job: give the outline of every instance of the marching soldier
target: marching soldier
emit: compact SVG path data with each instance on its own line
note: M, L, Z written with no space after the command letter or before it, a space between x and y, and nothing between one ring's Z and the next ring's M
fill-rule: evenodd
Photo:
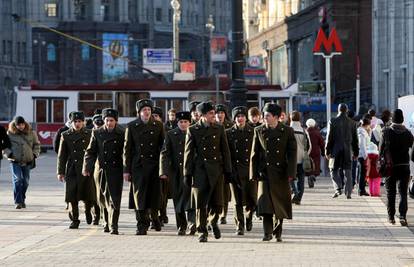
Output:
M151 217L156 231L161 231L161 227L158 215L161 199L160 192L159 165L160 152L164 141L164 132L162 123L153 119L151 115L153 107L152 100L144 99L136 102L136 109L139 117L128 124L125 134L124 152L123 156L124 162L124 180L132 182L134 203L135 201L137 224L137 235L146 235L149 225L149 213L151 213Z
M124 130L117 124L118 118L118 113L115 109L103 109L102 114L104 121L104 126L93 130L91 140L84 156L83 171L83 176L89 176L94 172L97 190L98 201L104 216L104 232L109 232L111 228L111 234L118 235L118 223L120 212L121 201L123 182L123 167L122 158L124 138Z
M165 131L169 131L176 128L177 127L176 112L177 114L176 109L172 108L169 110L168 111L168 119L166 123L165 124L164 123Z
M254 128L261 125L260 121L261 117L261 113L259 109L256 107L251 107L248 111L248 120L249 118L248 124L252 127Z
M217 104L215 107L216 115L216 122L221 125L226 129L232 128L233 124L228 118L227 111L227 107L221 104ZM220 222L221 224L225 224L227 223L226 219L228 210L228 204L231 200L231 196L230 187L228 182L225 182L224 187L224 202L223 211L220 215Z
M162 227L163 225L168 223L167 208L168 199L170 194L169 193L170 189L169 182L167 179L161 179L160 183L161 185L161 202L159 218L161 225ZM154 107L152 113L153 119L162 123L163 113L162 109L158 107ZM152 228L155 227L153 224Z
M203 102L197 106L197 111L202 115L200 121L190 127L187 131L184 159L184 173L185 183L192 187L192 194L195 202L197 227L200 242L207 242L208 231L207 230L207 209L210 209L211 222L215 238L218 239L222 236L217 223L218 216L221 212L223 205L223 188L224 184L223 173L227 179L231 176L231 162L229 149L226 136L224 131L224 127L215 123L215 111L213 105L208 102Z
M78 203L81 199L85 204L85 213L87 225L92 223L91 207L94 201L96 201L94 186L94 181L89 177L82 175L82 166L84 154L90 140L91 134L91 130L85 128L84 121L85 117L83 112L73 112L70 119L72 128L62 133L58 155L57 166L57 176L59 181L66 183L65 201L70 204L69 217L72 222L69 227L71 229L77 229L80 223L79 218L79 210Z
M244 235L245 225L247 231L251 231L253 214L256 208L257 194L257 181L249 181L249 176L250 158L254 129L247 124L247 107L235 107L232 111L233 120L237 123L234 126L226 131L227 136L230 149L233 169L232 174L232 182L230 185L231 190L235 203L235 212L234 217L236 224L236 235ZM245 222L243 208L246 205L246 225Z
M198 122L200 118L200 114L197 112L197 108L196 108L199 103L200 105L200 102L198 101L193 101L189 103L190 110L191 116L191 125L192 125Z
M263 222L264 234L263 241L270 241L272 238L272 234L275 235L277 242L281 242L283 219L292 219L292 213L291 195L289 182L296 174L296 153L297 147L293 129L278 122L279 117L281 113L281 108L278 104L268 103L263 107L264 117L264 125L259 126L254 129L254 134L250 166L250 178L254 180L258 180L258 198L257 207L259 215L263 217Z
M103 122L102 114L95 114L92 119L94 127L94 129L97 129L104 125L104 120Z
M196 230L195 223L195 211L190 208L190 200L191 188L185 184L184 185L183 174L184 150L186 133L189 126L190 126L191 116L190 112L178 112L176 115L178 123L178 127L172 130L167 133L163 149L161 152L160 167L160 178L164 180L169 179L171 187L172 194L176 216L178 235L185 235L187 227L187 220L185 212L188 211L188 220L190 223L190 234L194 235Z

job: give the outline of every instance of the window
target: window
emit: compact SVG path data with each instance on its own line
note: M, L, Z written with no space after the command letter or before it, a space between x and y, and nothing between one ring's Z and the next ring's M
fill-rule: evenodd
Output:
M297 43L296 58L297 74L296 72L297 81L309 81L313 80L313 76L312 75L314 68L313 60L314 58L312 51L313 47L313 43L310 37L299 40Z
M7 41L7 49L6 58L6 62L12 62L13 60L13 42L11 41Z
M139 60L139 48L138 44L134 44L132 47L132 59L135 63L136 62Z
M64 102L66 102L62 99L53 99L52 102L53 102L52 107L53 107L52 116L52 122L55 123L63 123L65 122L64 113Z
M54 44L51 43L47 45L47 61L54 62L56 61L56 48Z
M271 58L272 56L271 65L271 73L272 79L271 77L272 84L277 84L279 85L283 88L288 85L288 74L287 53L286 46L282 46L272 51Z
M156 8L156 21L158 22L162 22L162 8Z
M94 111L97 109L112 108L113 106L113 100L112 93L97 93L91 92L85 93L81 92L83 93L79 93L78 106L79 110L84 112L85 116L86 116L90 117L94 115Z
M172 20L173 12L171 8L169 9L168 10L168 22L171 23L172 23Z
M7 44L6 40L3 40L2 43L2 54L5 55L7 54Z
M17 58L17 63L21 63L21 44L22 43L18 42L16 44L17 49L15 50L17 50L16 54Z
M136 117L136 108L135 106L137 101L141 99L149 99L151 95L147 92L119 92L121 93L117 93L117 108L119 112L119 116L122 117Z
M46 3L45 6L46 15L49 17L56 17L57 15L57 4L55 3Z
M27 63L27 59L26 46L26 42L22 42L22 46L21 51L22 49L21 53L22 51L21 59L22 57L22 63Z
M81 47L81 57L83 61L86 61L90 59L90 49L88 45L84 44L82 44Z
M35 102L35 113L36 123L46 123L47 121L47 99L36 99Z

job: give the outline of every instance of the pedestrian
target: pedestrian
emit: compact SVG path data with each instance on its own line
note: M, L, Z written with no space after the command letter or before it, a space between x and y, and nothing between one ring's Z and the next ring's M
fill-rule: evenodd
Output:
M138 118L127 125L125 135L124 152L123 156L124 162L124 180L132 182L133 196L136 211L137 227L136 235L146 235L150 224L149 213L153 224L156 231L161 231L161 226L158 215L161 199L161 195L159 173L159 163L160 153L164 140L164 131L162 123L153 119L152 115L153 105L152 101L147 99L143 99L136 102L136 107Z
M378 164L379 154L378 147L372 142L370 142L367 148L366 170L366 179L369 183L369 194L371 197L375 197L380 196L380 188L381 178L379 173L377 169Z
M407 192L410 174L409 158L409 150L413 145L413 135L403 124L404 120L404 116L401 109L396 109L393 113L391 126L383 129L382 136L382 141L380 145L380 157L385 159L387 161L381 164L386 165L390 165L390 176L385 178L385 183L387 198L387 204L388 220L390 224L395 224L395 205L396 191L397 183L400 198L399 207L399 218L401 226L407 226L406 214L408 209L407 198ZM390 158L390 162L387 162L388 158Z
M97 129L104 125L104 122L101 114L95 114L92 119L94 127L93 128L93 129Z
M86 128L85 123L85 119L84 112L71 112L71 125L70 129L62 133L57 161L57 176L58 180L65 183L65 202L69 203L69 217L71 221L69 228L72 229L78 229L80 224L79 215L79 201L83 201L85 208L85 216L87 224L92 224L92 218L91 209L96 199L96 192L93 179L91 177L82 175L82 167L85 151L90 141L91 135L91 130Z
M248 124L253 128L261 125L261 121L260 123L261 118L261 114L260 110L256 107L251 107L248 111Z
M163 121L163 110L159 107L153 107L152 115L153 119L162 123Z
M306 122L307 129L306 129L310 140L311 146L311 151L309 155L314 163L313 169L311 172L307 173L308 177L308 182L309 188L313 188L317 178L321 173L321 156L325 158L325 143L319 129L317 127L315 119L308 119Z
M14 198L15 208L17 209L26 208L26 194L28 189L31 169L34 168L36 159L40 153L40 143L37 135L23 117L17 115L9 124L7 134L10 141L10 147L3 150L10 163L12 178ZM7 146L7 138L5 142Z
M165 123L164 128L165 126L165 131L168 131L176 128L177 126L176 113L177 113L176 109L172 108L169 110L168 111L168 121Z
M304 193L305 185L304 187L305 181L304 164L305 157L309 157L312 148L311 147L309 137L307 133L303 128L300 121L301 117L299 111L293 111L290 117L291 121L290 126L294 131L294 135L296 140L297 147L297 151L296 156L297 154L296 165L297 168L296 173L296 177L290 183L293 192L292 203L297 204L295 205L300 205Z
M6 149L10 149L11 147L11 145L9 137L8 137L6 129L1 125L0 126L0 149L3 153ZM0 160L0 169L1 167L1 159L3 158L1 155Z
M371 141L378 146L380 144L381 140L381 125L385 124L380 119L376 117L376 112L374 109L370 109L368 112L369 117L370 115L371 121L371 126L370 124L371 130Z
M256 209L257 199L257 182L249 179L250 158L254 131L254 128L247 123L247 118L248 112L246 107L235 107L232 111L232 117L235 124L231 128L226 130L231 155L232 165L232 180L230 186L235 205L234 219L236 224L236 235L244 235L244 230L251 231L253 226L252 221L253 215ZM246 211L246 218L244 215L244 206Z
M202 102L197 101L193 101L189 103L189 107L191 115L191 125L192 125L199 121L200 117L200 115L197 111L197 105L201 103Z
M174 205L178 235L182 236L186 234L187 225L190 231L189 234L194 235L196 231L195 218L195 210L191 208L190 198L191 194L191 187L185 184L184 183L183 169L185 141L186 133L191 121L191 116L190 112L178 112L176 116L178 123L178 127L167 132L163 148L161 152L160 165L160 177L163 181L168 179L171 186L171 191Z
M342 102L338 107L338 116L330 120L328 124L327 139L325 151L325 155L329 161L329 166L335 192L332 197L335 198L342 194L342 190L345 189L345 194L347 199L351 199L352 189L352 159L356 159L359 154L358 140L356 123L347 116L348 106ZM340 173L340 171L344 173L345 182L343 182Z
M358 189L359 196L370 196L366 191L366 185L367 167L368 151L368 147L371 142L370 133L371 135L371 122L370 118L366 116L362 120L361 126L357 128L358 136L359 151L358 160L358 177L359 191Z
M270 241L274 234L278 243L282 241L282 227L284 219L292 219L292 211L290 182L296 175L297 145L293 129L279 122L279 117L282 111L279 105L267 102L263 109L264 125L255 128L253 140L250 167L250 179L254 180L258 180L258 194L257 207L259 215L263 217L263 224L264 234L263 241Z
M107 108L102 111L102 117L104 121L104 125L93 130L90 142L86 150L83 162L83 175L88 177L94 175L96 185L98 202L102 211L104 220L104 232L109 232L114 235L118 235L118 223L120 212L123 183L123 164L122 159L124 139L124 129L118 123L118 111L113 109Z
M216 123L223 126L225 130L230 128L234 125L233 124L229 119L227 110L226 106L221 104L217 104L215 107L216 117ZM225 181L224 188L224 202L223 211L221 215L220 213L220 224L227 224L227 219L226 221L228 210L228 204L231 200L231 194L229 182Z
M391 115L392 115L390 111L391 110L386 109L384 110L383 111L381 115L381 119L383 123L383 127L387 127L391 126L392 122L391 119Z
M209 102L204 102L197 105L197 111L201 114L201 119L187 130L184 159L184 174L185 182L188 186L192 186L192 197L194 198L196 211L197 230L199 234L199 242L207 242L208 231L207 230L207 222L208 210L210 210L210 222L216 239L221 238L221 233L217 223L224 204L223 195L224 182L223 175L228 180L231 175L231 161L229 148L223 125L216 124L214 106Z

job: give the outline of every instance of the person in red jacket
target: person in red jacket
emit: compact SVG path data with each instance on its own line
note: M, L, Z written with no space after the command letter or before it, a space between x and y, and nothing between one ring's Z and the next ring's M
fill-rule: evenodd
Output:
M308 176L308 182L309 188L313 188L317 177L321 174L320 164L321 156L325 157L325 143L318 128L316 126L316 121L313 119L309 119L306 121L307 131L310 139L311 145L311 152L309 156L312 158L314 165L313 171L305 174Z

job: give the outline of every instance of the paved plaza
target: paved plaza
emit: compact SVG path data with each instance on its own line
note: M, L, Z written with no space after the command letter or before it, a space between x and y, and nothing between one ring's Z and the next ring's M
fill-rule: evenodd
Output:
M11 181L8 162L3 159L0 180L0 266L186 266L414 266L414 235L409 229L396 225L392 226L387 223L386 207L380 198L360 197L354 194L352 200L347 200L343 195L336 199L331 198L332 191L330 179L321 177L313 189L306 188L302 205L293 207L294 220L284 223L284 243L261 242L262 234L261 220L255 219L253 231L241 237L235 236L231 208L228 219L229 224L222 226L222 238L216 241L211 234L208 243L200 244L194 236L177 237L171 201L168 207L170 222L161 232L149 231L147 236L135 236L135 216L133 211L127 209L128 197L128 184L124 185L123 200L119 226L120 236L114 236L103 233L101 227L86 224L82 212L80 230L68 230L69 221L65 207L62 184L57 181L55 176L56 156L51 151L41 155L37 168L33 171L27 199L27 209L14 210ZM414 206L411 199L409 205Z

